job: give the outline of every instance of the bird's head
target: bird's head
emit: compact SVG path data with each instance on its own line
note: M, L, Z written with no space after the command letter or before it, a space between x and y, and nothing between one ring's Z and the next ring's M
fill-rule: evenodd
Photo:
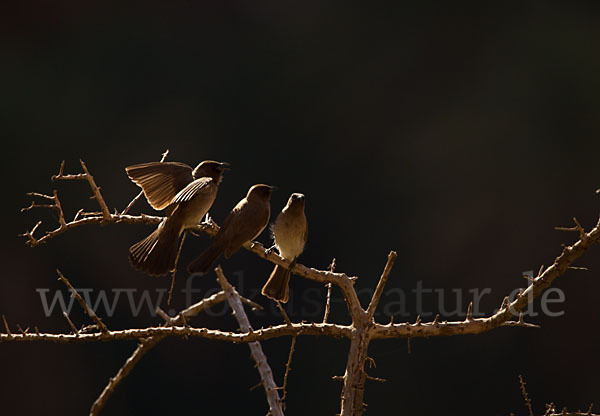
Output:
M277 188L273 186L262 184L257 184L252 186L249 190L246 199L253 199L255 198L268 201L271 197L272 191L276 190Z
M193 177L197 179L201 177L210 177L219 182L220 182L224 171L229 169L230 164L226 162L220 162L209 160L207 160L202 162L196 167L192 173Z

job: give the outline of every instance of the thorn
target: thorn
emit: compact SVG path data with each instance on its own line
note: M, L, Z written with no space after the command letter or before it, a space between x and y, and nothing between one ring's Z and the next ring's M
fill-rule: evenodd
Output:
M336 267L336 258L334 257L331 262L329 266L328 265L328 270L333 273Z
M587 240L588 237L584 229L575 217L573 217L573 220L576 225L575 227L578 232L579 232L580 238L583 241Z
M438 324L439 318L439 314L436 314L436 315L433 322L434 326L436 324Z
M82 207L81 209L77 211L73 220L73 222L77 221L82 214L84 210Z
M255 385L251 387L250 387L249 391L253 391L254 390L262 385L262 379L260 382Z
M12 336L12 334L9 327L6 319L4 314L2 314L2 318L8 335L11 336Z
M387 325L392 326L394 323L394 315L391 315L389 324Z
M421 318L419 314L417 317L414 325L416 326L420 326L421 324Z
M370 380L379 382L383 383L387 381L386 379L382 378L374 377L367 374L366 377L367 380Z
M544 269L544 265L541 265L537 275L537 277L540 277L542 274Z
M58 175L53 175L51 179L54 181L59 177L63 176L64 170L65 160L62 160L60 166Z
M523 313L524 312L520 312L518 322L520 325L524 324Z
M473 319L472 314L473 304L472 300L469 304L466 317L466 321L471 321Z
M590 270L586 267L569 266L568 269L579 270L588 271Z

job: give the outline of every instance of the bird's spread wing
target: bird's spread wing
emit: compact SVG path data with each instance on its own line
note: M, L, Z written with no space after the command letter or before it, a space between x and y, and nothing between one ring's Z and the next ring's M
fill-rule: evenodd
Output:
M150 162L127 167L126 171L130 179L139 186L141 187L150 205L157 210L162 210L170 204L175 196L193 181L192 172L192 168L186 164L175 162Z
M190 183L184 188L172 199L172 203L178 203L185 202L190 200L194 197L199 194L207 193L211 192L210 185L214 183L213 179L209 177L202 177L196 180L195 180Z

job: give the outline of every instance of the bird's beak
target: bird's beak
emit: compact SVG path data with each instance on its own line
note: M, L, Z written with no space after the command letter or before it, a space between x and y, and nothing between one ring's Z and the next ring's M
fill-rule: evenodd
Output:
M278 187L276 186L269 186L270 190L273 191L279 190L278 189Z
M224 170L229 170L231 169L230 165L231 167L230 163L226 162L220 162L220 167Z

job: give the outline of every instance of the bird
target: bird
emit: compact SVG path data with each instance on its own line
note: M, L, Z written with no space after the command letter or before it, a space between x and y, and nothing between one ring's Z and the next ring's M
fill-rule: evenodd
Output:
M274 241L274 247L276 247L283 258L291 262L289 267L276 265L267 281L261 291L263 295L277 301L287 303L289 296L289 283L291 272L290 270L298 257L303 251L308 237L307 221L304 210L305 206L305 196L300 193L293 193L289 198L287 203L280 213L277 217L271 229Z
M126 172L131 180L141 187L148 202L155 210L165 210L165 217L158 226L155 231L129 248L129 259L134 268L150 275L160 276L168 273L175 267L179 238L185 229L196 226L203 218L211 207L214 201L225 170L229 167L229 163L207 160L202 162L194 169L185 164L177 162L153 162L140 164L127 167Z
M257 238L267 226L270 218L270 200L271 194L275 187L263 184L256 184L249 189L246 196L232 209L225 219L221 227L213 239L209 247L188 265L188 272L193 273L206 274L220 255L224 253L225 257L229 258L244 244Z

